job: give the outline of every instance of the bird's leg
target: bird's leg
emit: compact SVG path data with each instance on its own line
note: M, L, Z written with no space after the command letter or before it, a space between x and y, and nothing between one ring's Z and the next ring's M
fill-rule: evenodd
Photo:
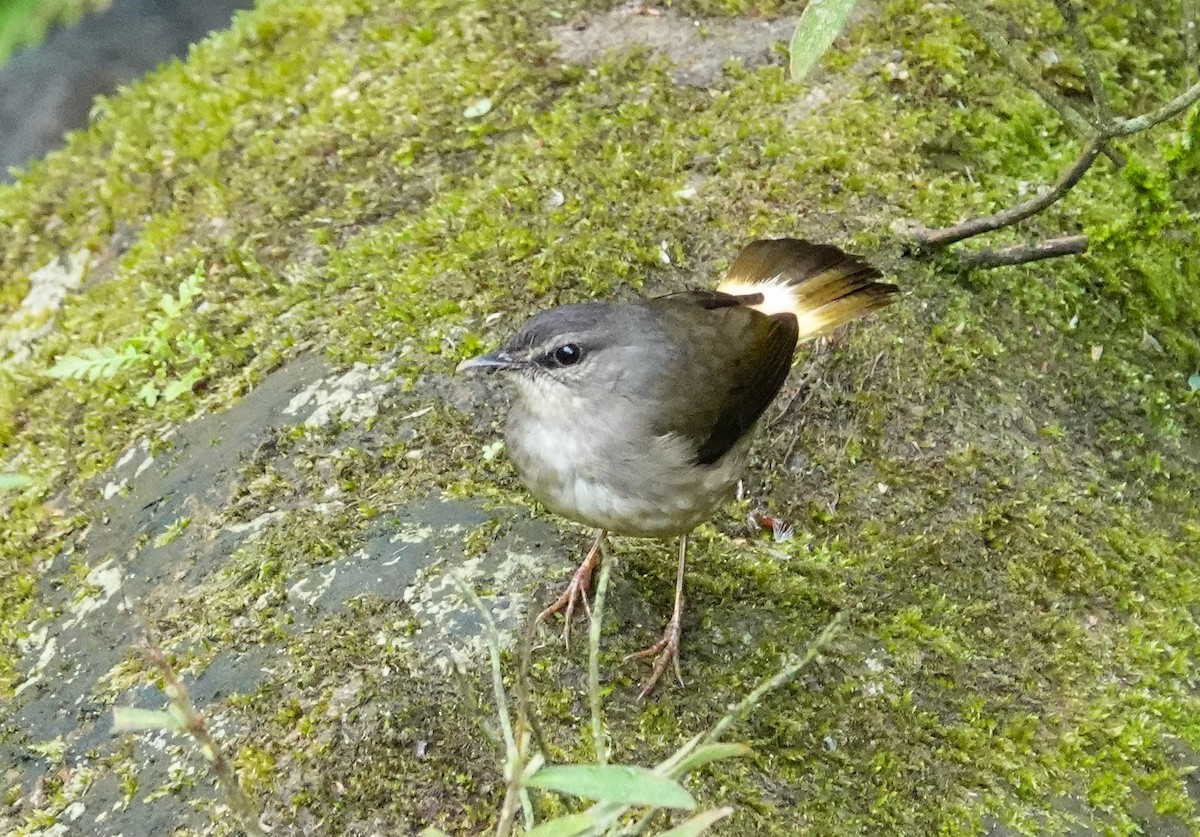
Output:
M591 614L587 598L592 574L602 550L607 531L601 528L597 533L592 546L583 561L573 575L567 587L557 599L557 600L539 614L536 621L541 621L558 612L565 609L565 621L563 635L565 644L569 650L570 633L573 614L580 601L589 618Z
M627 656L627 660L655 657L653 668L649 679L639 694L639 700L643 699L649 694L665 671L668 665L673 663L677 679L681 687L685 685L682 677L679 660L679 651L683 602L683 585L686 561L687 535L680 536L680 543L674 608L672 616L658 642L643 650Z

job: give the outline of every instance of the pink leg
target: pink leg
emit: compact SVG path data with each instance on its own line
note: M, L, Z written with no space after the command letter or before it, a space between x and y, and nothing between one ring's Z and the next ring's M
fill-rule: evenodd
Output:
M687 534L680 537L680 546L675 599L673 614L666 626L661 638L652 646L628 656L626 660L654 657L654 663L650 677L639 695L639 700L644 699L653 689L668 666L673 663L677 679L681 687L685 685L682 677L679 660L679 654L683 600L683 584L686 560Z
M600 556L607 531L602 529L598 531L592 546L583 561L573 575L567 587L555 602L541 612L537 618L539 622L560 611L565 610L565 621L563 633L565 645L569 648L571 625L575 609L580 602L589 618L591 614L587 598L593 571Z

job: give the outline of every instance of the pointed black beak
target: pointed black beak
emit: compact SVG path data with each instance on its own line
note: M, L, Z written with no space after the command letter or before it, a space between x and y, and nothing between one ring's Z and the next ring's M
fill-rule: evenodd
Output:
M514 369L522 365L521 361L514 359L504 348L499 350L462 361L456 368L456 373L467 371L480 370L488 372L493 372Z

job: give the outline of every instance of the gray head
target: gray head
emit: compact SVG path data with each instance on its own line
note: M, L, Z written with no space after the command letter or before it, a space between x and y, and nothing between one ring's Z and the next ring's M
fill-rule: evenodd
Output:
M586 387L595 392L613 391L618 383L627 388L637 389L637 382L629 378L634 359L642 358L659 343L660 325L648 307L637 303L618 304L597 302L562 306L543 311L528 320L508 342L498 350L461 362L456 371L479 370L504 373L515 379L524 397L541 398Z

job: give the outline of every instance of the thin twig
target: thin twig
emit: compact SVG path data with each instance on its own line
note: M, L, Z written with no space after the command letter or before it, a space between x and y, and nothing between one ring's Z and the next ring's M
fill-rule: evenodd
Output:
M610 578L613 560L608 554L605 544L601 541L600 548L601 569L592 610L591 623L589 627L589 655L588 688L591 717L591 730L597 763L602 766L608 763L608 750L603 722L599 678L599 656L602 622L606 593Z
M1186 58L1190 65L1195 66L1198 57L1197 38L1197 12L1195 0L1182 0L1181 16Z
M828 646L841 630L844 620L843 614L839 613L832 619L815 639L809 643L803 654L784 667L776 674L761 684L748 694L731 710L716 723L701 739L702 745L717 742L732 724L740 720L768 693L787 684Z
M1078 12L1072 0L1055 0L1059 12L1074 42L1078 57L1083 66L1090 96L1096 108L1098 119L1097 126L1102 133L1112 124L1113 116L1102 82L1095 56L1078 16Z
M1017 245L999 248L956 250L955 255L961 262L972 267L985 268L1016 265L1052 258L1070 255L1078 255L1086 252L1089 243L1087 235L1073 235L1040 241L1031 245Z
M1140 132L1180 114L1200 100L1200 81L1192 86L1153 111L1134 118L1116 120L1093 137L1072 165L1049 190L1028 201L989 216L970 219L948 227L933 230L925 229L916 231L912 236L924 245L944 246L1016 223L1040 212L1058 200L1077 184L1110 139ZM1028 258L1017 258L1017 248L998 251L981 251L977 254L963 254L964 261L986 267L1004 264L1013 264L1072 253L1072 248L1081 246L1076 236L1041 243L1045 248L1026 251Z
M1070 168L1066 170L1049 190L1028 201L989 216L971 219L949 227L933 230L924 229L914 233L915 238L923 244L942 246L1013 224L1037 214L1055 202L1075 186L1096 159L1105 140L1098 135L1090 141Z
M957 8L985 42L1009 67L1016 75L1061 116L1068 127L1082 139L1092 140L1095 134L1094 127L1085 116L1055 91L1054 87L1046 81L1033 65L1011 45L998 28L991 24L987 15L975 0L959 0ZM1100 150L1119 167L1124 167L1125 161L1122 155L1102 142Z

